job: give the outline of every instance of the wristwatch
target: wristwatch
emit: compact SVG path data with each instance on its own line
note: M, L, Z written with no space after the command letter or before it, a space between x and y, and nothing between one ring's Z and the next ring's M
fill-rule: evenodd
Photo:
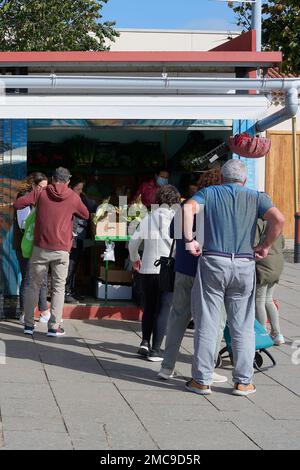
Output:
M186 243L190 243L196 240L194 238L190 240L186 239L184 239L185 243L188 244Z

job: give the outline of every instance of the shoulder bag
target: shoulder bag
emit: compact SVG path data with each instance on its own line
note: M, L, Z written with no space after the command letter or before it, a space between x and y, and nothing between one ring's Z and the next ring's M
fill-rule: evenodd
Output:
M159 285L160 291L165 292L174 292L175 276L175 260L172 255L174 250L176 240L174 238L170 249L170 253L168 257L164 256L161 256L160 259L155 261L154 264L158 268L160 265L159 281ZM166 245L170 246L163 237L159 227L156 222L155 217L153 219L159 231L160 236Z

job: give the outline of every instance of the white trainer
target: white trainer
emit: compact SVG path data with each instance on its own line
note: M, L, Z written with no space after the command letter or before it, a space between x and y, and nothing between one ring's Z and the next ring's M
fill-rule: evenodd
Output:
M224 383L228 381L228 378L225 376L220 375L214 372L213 375L213 383Z
M279 346L283 344L285 344L285 340L283 335L281 334L280 334L275 337L273 337L274 345Z
M169 379L174 377L174 370L162 367L159 372L158 375L158 377L163 379L165 380L169 380Z
M40 317L39 319L40 323L48 323L48 322L50 319L51 315L49 310L46 311L41 313Z

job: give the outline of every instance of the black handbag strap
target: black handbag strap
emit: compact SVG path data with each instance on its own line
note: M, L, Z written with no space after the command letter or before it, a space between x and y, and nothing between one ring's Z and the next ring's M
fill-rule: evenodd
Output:
M153 215L153 219L155 224L163 241L168 248L170 248L170 252L168 257L167 259L171 260L172 258L173 253L175 245L176 240L174 238L171 245L171 248L170 245L164 238L159 226L154 216ZM155 261L154 264L157 267L161 265L161 257L160 259Z
M165 244L169 248L170 248L170 253L168 257L171 258L174 250L175 242L176 241L174 238L172 244L170 245L163 236L163 235L153 213L153 217L152 217L157 229L158 229L159 233L161 237L161 238Z
M169 253L169 258L172 258L173 253L176 241L174 238L171 246L170 255Z

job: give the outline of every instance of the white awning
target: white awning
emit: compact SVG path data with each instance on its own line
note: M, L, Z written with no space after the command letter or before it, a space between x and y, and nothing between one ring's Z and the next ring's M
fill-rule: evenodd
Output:
M266 97L261 95L231 95L191 96L122 96L114 95L110 96L92 95L5 95L1 97L0 108L0 119L259 119L265 116L270 103Z

